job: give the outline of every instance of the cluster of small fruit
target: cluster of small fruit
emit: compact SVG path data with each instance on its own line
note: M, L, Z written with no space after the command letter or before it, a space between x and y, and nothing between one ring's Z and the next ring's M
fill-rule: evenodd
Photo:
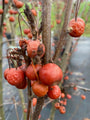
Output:
M66 108L65 107L67 104L67 99L71 99L73 97L69 94L66 95L66 97L64 93L61 93L61 100L60 101L55 103L54 106L55 108L59 110L61 114L65 114L66 112Z
M44 56L45 52L45 47L43 43L39 43L41 42L38 40L28 40L24 39L19 41L19 46L20 46L22 50L23 49L25 45L27 47L25 48L27 56L33 61L29 63L31 64L26 67L25 63L23 66L17 67L17 69L15 68L10 68L9 70L9 68L5 70L4 75L5 79L12 85L16 86L18 89L22 89L26 88L27 84L27 79L26 81L27 77L31 82L32 89L36 96L37 95L38 97L42 97L46 95L47 95L52 99L56 99L60 97L61 93L61 91L58 85L56 84L58 83L62 80L63 74L61 68L57 65L53 63L48 63L44 65L37 63L36 64L34 63L33 62L36 56L39 56L41 58Z

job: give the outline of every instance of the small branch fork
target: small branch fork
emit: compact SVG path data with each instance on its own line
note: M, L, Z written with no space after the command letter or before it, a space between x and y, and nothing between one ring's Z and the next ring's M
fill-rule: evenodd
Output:
M79 86L73 83L70 84L62 86L64 87L62 88L71 87L77 87L77 88L82 90L86 92L86 91L89 92L90 92L90 89L88 88L84 88L86 87Z

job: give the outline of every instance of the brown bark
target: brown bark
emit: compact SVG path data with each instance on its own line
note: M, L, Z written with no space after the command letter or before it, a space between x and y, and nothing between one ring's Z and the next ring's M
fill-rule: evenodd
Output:
M42 3L42 30L43 28L42 33L42 40L45 46L45 50L44 63L48 63L51 57L51 4L50 6L51 2L48 0L44 0Z
M66 69L68 65L69 64L67 64L70 50L72 43L72 39L68 34L67 39L67 43L65 51L63 57L62 55L61 64L60 66L63 72L64 75L66 70Z
M67 35L67 29L69 21L71 14L73 2L73 0L67 0L66 10L65 13L64 22L60 36L60 39L57 45L57 50L56 48L55 54L53 58L54 62L56 63L59 55L61 51L63 45L65 44Z

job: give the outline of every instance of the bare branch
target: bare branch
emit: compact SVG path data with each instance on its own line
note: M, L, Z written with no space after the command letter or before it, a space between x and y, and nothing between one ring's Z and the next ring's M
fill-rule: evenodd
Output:
M55 54L53 58L54 62L56 63L59 55L61 51L63 45L65 44L67 35L67 30L68 24L71 14L72 7L73 3L73 0L67 0L67 4L65 14L63 26L60 36L60 39L57 45L57 50L56 48Z
M28 20L28 22L31 27L32 33L36 40L37 36L37 31L36 30L34 18L30 9L29 8L29 7L26 3L25 6L24 12Z
M86 92L86 91L90 92L90 89L88 88L83 87L75 84L73 83L70 84L62 86L65 88L68 87L77 87L77 88L82 90Z

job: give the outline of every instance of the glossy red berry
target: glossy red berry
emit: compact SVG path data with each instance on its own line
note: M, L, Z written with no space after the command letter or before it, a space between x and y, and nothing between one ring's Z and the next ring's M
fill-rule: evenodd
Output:
M59 82L58 81L60 82L63 76L63 74L61 68L57 65L53 63L47 63L49 64L45 64L39 71L39 77L41 82L47 85L51 85L55 82Z

